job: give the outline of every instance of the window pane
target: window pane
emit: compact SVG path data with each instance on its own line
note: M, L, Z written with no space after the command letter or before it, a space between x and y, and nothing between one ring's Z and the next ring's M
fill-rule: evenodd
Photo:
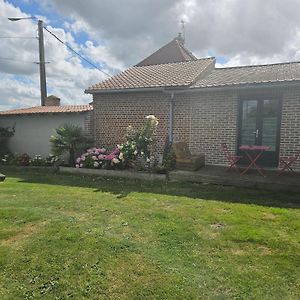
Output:
M276 100L264 100L263 113L263 120L262 141L262 145L270 146L271 147L271 151L275 151L276 149L277 133L277 129L278 107L278 101Z
M248 101L243 101L243 110L242 114L243 118L242 122L241 139L241 144L244 145L255 145L255 133L256 127L257 107L257 100L246 100Z

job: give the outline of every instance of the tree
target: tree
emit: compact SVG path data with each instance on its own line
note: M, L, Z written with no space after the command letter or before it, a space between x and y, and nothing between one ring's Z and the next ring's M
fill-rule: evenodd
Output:
M91 139L85 135L83 130L80 126L69 124L65 124L54 130L56 131L56 135L51 136L50 141L52 145L52 151L54 155L62 156L62 154L69 153L69 166L75 166L75 156L79 150L80 151L84 150L91 145Z

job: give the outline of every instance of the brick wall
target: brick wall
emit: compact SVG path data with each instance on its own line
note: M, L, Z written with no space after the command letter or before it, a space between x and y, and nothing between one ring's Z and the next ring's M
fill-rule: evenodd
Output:
M282 114L281 131L280 154L282 156L289 156L294 155L296 151L300 149L300 88L289 88L284 91L283 96ZM300 159L296 163L296 168L300 170Z
M101 94L94 94L94 109L95 131L95 140L97 146L102 146L111 148L118 144L124 142L127 127L130 125L138 129L144 122L145 117L152 114L159 118L159 124L157 130L157 140L155 146L160 159L163 152L168 131L169 119L169 103L170 95L152 92L153 93L125 93Z
M192 153L204 153L206 156L206 164L223 165L227 163L220 151L220 144L225 141L234 154L236 150L237 132L237 124L238 102L236 92L222 92L207 92L195 93L187 95L177 95L174 110L174 142L181 141L185 141L189 142L189 146Z
M193 154L202 153L206 154L206 164L223 165L227 164L220 150L220 144L225 141L232 152L236 154L238 129L238 101L240 96L248 93L259 95L282 95L283 101L281 132L280 155L293 155L300 146L300 89L291 88L286 90L280 89L258 90L254 93L250 91L239 92L238 90L210 92L204 91L198 93L180 94L175 94L174 105L173 142L187 141ZM102 95L94 95L95 140L98 146L112 147L124 141L127 126L131 125L137 128L142 124L146 115L153 114L159 118L160 122L158 129L156 147L158 154L162 154L168 133L169 119L169 108L170 94L156 93L121 93ZM296 166L300 170L300 160Z
M84 123L84 129L87 134L92 138L94 138L94 129L95 131L94 122L94 112L93 110L86 113L85 112Z

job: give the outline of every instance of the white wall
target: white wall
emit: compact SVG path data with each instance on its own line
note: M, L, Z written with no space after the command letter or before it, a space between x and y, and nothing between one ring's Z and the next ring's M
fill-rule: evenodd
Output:
M8 146L13 153L27 153L31 156L38 154L46 157L51 151L51 146L49 140L51 135L55 134L54 130L63 124L68 123L81 126L84 129L84 120L87 113L57 113L55 114L34 114L30 115L8 116L0 116L0 126L6 127L15 125L16 123L14 136L9 139Z

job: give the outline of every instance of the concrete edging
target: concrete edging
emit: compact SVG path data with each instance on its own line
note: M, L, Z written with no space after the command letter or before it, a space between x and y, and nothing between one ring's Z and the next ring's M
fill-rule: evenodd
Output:
M164 174L156 174L144 172L125 170L117 170L95 169L80 168L68 167L64 167L60 166L58 171L62 173L75 174L90 175L108 177L113 177L126 178L135 179L150 180L150 181L154 180L165 181L167 180L167 176Z

